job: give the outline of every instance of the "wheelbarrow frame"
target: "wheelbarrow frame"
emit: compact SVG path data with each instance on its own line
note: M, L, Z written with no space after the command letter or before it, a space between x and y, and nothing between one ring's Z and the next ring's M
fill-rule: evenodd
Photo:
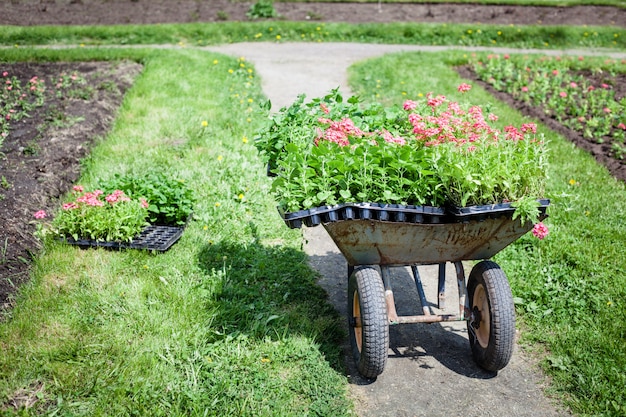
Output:
M491 210L482 208L478 211L468 210L456 212L456 216L436 218L430 223L399 221L387 221L374 218L336 219L321 223L348 262L348 318L353 355L360 373L367 378L375 378L385 369L389 339L389 325L457 321L466 321L474 360L482 367L490 371L498 371L507 365L512 354L515 334L515 320L513 299L506 275L498 265L487 260L529 231L533 226L531 222L522 223L519 218L513 219L513 210ZM445 274L448 261L455 265L459 297L458 314L433 314L428 306L418 266L439 264L437 308L445 309ZM390 267L411 267L423 314L402 317L397 314L391 282ZM482 261L473 267L467 282L463 261ZM549 201L541 200L540 219L544 218Z

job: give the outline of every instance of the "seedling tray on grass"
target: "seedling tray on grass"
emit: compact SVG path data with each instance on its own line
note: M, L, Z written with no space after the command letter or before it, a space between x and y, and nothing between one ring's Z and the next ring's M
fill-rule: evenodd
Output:
M177 242L183 233L184 227L180 227L157 225L152 225L145 228L139 235L129 242L113 242L84 239L75 240L72 238L65 239L64 241L69 244L78 246L82 248L97 247L101 247L114 250L125 249L139 249L163 252L167 251L173 244Z

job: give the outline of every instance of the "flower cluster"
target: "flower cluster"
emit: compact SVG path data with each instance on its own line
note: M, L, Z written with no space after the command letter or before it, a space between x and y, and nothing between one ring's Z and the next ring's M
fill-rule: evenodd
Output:
M64 203L61 210L52 222L52 230L61 237L71 237L76 240L81 239L87 239L107 241L130 241L147 225L148 203L143 199L134 200L125 195L124 191L116 190L109 194L105 194L102 190L98 189L91 192L85 192L82 186L78 185L73 187L72 199ZM38 217L37 212L34 217Z
M514 202L524 198L539 198L543 196L546 164L544 143L534 124L528 123L519 127L507 126L501 129L491 125L498 117L478 106L464 106L441 95L428 94L421 100L406 100L402 106L384 107L377 103L365 106L354 96L345 103L336 89L328 95L305 104L302 95L289 107L282 109L256 138L256 145L269 165L270 172L274 175L273 190L283 211L292 212L312 207L349 202L368 202L440 206L450 205L461 206ZM459 87L460 92L467 91L472 87L466 84Z
M583 57L573 58L539 58L487 55L484 59L476 58L472 67L481 78L499 90L506 91L518 99L533 106L540 107L562 124L579 133L585 138L600 143L609 143L614 156L619 159L623 159L626 153L626 101L618 96L614 88L603 77L592 74L610 73L617 70L612 68L610 62L605 63L603 68L589 68Z

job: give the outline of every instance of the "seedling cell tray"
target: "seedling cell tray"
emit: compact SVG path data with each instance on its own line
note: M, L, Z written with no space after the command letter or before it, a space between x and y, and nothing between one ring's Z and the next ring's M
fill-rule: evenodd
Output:
M511 217L516 209L509 203L463 207L445 207L419 206L371 203L346 203L333 206L322 206L295 212L280 213L289 228L301 228L303 224L309 227L346 220L374 220L386 222L426 224L465 223L471 221L482 221L502 217ZM546 214L546 210L550 203L549 199L538 199L539 209L542 219Z
M75 240L72 238L65 239L64 241L69 244L78 246L82 248L99 247L116 250L123 249L139 249L163 252L167 251L173 244L177 242L183 233L184 227L180 227L157 225L152 225L145 228L139 235L129 242L113 242L84 239Z

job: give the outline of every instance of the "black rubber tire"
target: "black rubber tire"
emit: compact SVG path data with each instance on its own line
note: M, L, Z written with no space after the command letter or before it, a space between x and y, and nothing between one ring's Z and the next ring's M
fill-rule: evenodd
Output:
M372 380L382 373L386 365L389 343L389 325L386 306L384 286L379 271L372 267L358 267L350 276L348 286L348 306L349 336L354 360L361 375Z
M510 361L513 351L515 340L515 314L512 293L506 276L501 268L493 261L482 261L472 268L468 282L468 293L470 309L470 318L467 324L470 345L475 362L484 369L495 372L504 368Z

